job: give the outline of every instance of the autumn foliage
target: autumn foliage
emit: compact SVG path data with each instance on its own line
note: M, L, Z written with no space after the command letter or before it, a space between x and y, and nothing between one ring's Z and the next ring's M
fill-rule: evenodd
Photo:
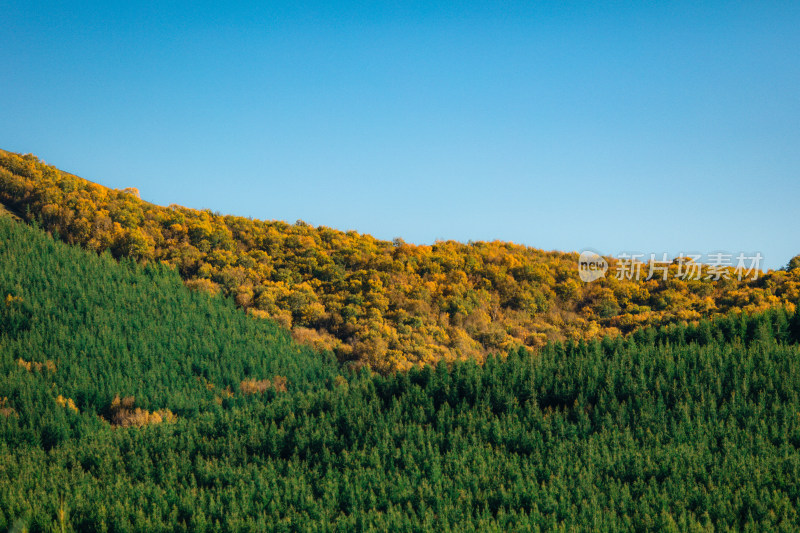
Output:
M240 382L240 391L244 394L252 394L263 393L272 388L276 392L287 392L287 379L283 376L275 376L272 380L268 379L257 380L253 379L247 379Z
M79 410L75 404L73 399L69 398L66 398L60 394L56 397L56 403L60 406L78 414Z
M47 360L43 362L27 361L18 357L17 364L29 372L44 372L42 371L54 372L56 369L55 364L52 360Z
M378 240L368 235L305 224L255 220L177 206L161 207L141 200L137 190L112 190L47 165L32 156L0 152L0 202L30 221L35 221L68 242L142 261L162 261L175 266L192 289L223 292L254 317L270 318L292 330L296 339L321 349L332 349L342 361L383 371L406 369L419 364L474 358L482 361L488 353L504 353L516 347L542 347L548 340L585 339L630 332L640 327L692 322L733 311L757 312L780 304L792 309L800 296L800 269L770 272L756 280L736 278L688 280L675 279L679 264L671 265L669 279L634 280L609 277L587 284L580 281L577 268L578 254L544 251L507 242L438 242L430 246Z
M8 406L8 397L0 397L0 415L7 417L16 414L16 412L13 408Z
M132 426L138 427L165 422L171 422L175 420L175 415L168 409L164 409L153 412L134 406L135 401L134 397L128 397L120 398L118 394L113 400L110 407L110 420L113 426L126 427Z
M143 265L58 242L41 229L0 216L0 471L0 531L278 531L300 529L319 531L597 531L798 531L800 523L800 312L777 308L755 314L735 313L694 324L639 328L626 337L548 343L537 351L520 349L498 356L383 374L345 369L330 356L299 345L273 322L248 316L267 312L250 307L246 316L229 299L189 290L173 268L152 260ZM599 286L600 315L612 317L627 306L611 285ZM794 261L785 273L790 281L800 266ZM294 338L313 334L295 325ZM751 284L743 291L776 290Z

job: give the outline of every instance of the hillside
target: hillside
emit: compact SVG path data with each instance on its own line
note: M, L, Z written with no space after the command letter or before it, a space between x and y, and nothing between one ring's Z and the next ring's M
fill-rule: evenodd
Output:
M69 243L139 261L161 261L176 267L189 286L231 296L240 307L257 317L268 317L291 329L296 339L321 349L332 349L340 360L382 371L405 369L417 364L469 359L483 360L488 353L502 353L518 347L537 348L552 340L587 339L630 332L639 327L691 322L735 311L756 312L782 304L792 309L800 295L800 269L771 272L755 280L720 279L680 280L675 276L678 265L672 265L669 280L620 280L612 275L588 284L579 280L576 254L548 252L504 242L440 242L428 247L377 240L372 236L297 223L255 220L177 206L161 207L141 200L136 189L112 190L44 164L33 156L0 152L0 201Z
M53 240L42 231L0 216L0 355L0 370L5 378L0 385L0 398L6 398L19 417L19 432L8 443L22 439L52 447L71 434L67 431L48 431L50 421L64 422L64 410L55 408L54 397L70 400L83 415L100 415L111 420L114 397L133 397L136 407L154 412L165 409L181 418L222 404L246 388L249 381L278 380L286 390L303 390L329 382L339 373L335 360L297 345L285 331L270 321L254 319L239 312L228 299L186 289L174 269L154 263L142 266L126 259L119 263L108 254L98 255ZM31 388L33 384L47 384L46 390Z
M340 374L333 362L293 343L285 331L237 311L229 300L186 289L173 269L152 263L121 262L55 241L40 230L0 216L0 446L0 530L59 531L483 531L590 530L796 530L800 525L800 365L800 314L777 309L754 315L730 315L689 327L643 328L627 338L547 344L535 354L521 348L502 359L490 356L482 366L469 361L390 374Z

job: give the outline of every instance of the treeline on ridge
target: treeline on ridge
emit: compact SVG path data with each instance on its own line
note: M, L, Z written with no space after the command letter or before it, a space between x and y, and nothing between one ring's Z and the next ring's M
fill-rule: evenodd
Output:
M112 190L48 166L33 156L0 151L0 201L30 221L34 220L69 243L139 261L162 261L175 266L190 287L229 294L239 306L256 316L272 318L292 330L295 338L321 349L332 349L341 360L383 371L405 369L418 364L468 359L482 360L489 353L502 353L518 347L540 347L550 340L587 339L630 332L640 327L689 322L734 311L756 312L782 304L792 309L800 296L800 268L770 272L758 279L726 279L677 280L674 264L669 279L631 280L612 276L585 285L578 279L577 254L548 252L504 242L441 242L428 246L378 240L368 235L297 223L255 220L177 206L162 207L140 200L136 189Z
M334 360L295 344L285 330L237 311L230 299L188 290L172 267L97 254L57 241L38 228L0 217L0 512L0 530L59 531L505 531L580 530L695 531L718 530L794 531L800 528L800 313L782 307L754 314L734 312L695 323L640 328L627 337L554 341L534 351L521 348L477 361L455 361L383 375L365 370L342 373Z

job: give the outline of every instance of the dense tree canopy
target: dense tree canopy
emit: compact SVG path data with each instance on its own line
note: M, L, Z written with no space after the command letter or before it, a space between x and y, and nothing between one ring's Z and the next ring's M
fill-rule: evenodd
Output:
M237 311L230 299L187 290L174 269L155 263L120 262L56 241L40 230L0 216L0 520L0 530L28 528L32 531L459 531L616 530L702 531L719 530L796 531L800 526L800 314L780 308L756 314L734 313L695 324L640 328L630 336L549 343L535 353L522 348L486 360L445 363L388 374L341 372L333 360L294 343L285 330Z
M276 221L266 222L176 206L160 207L141 200L136 189L112 190L61 171L34 158L0 151L0 200L29 221L34 220L69 243L139 261L159 260L175 266L191 287L223 292L255 316L271 318L292 329L295 338L321 348L334 350L341 360L383 371L408 368L415 364L474 358L481 361L488 353L523 347L540 347L550 340L587 339L628 332L643 326L693 321L735 310L755 312L777 305L793 307L800 295L800 269L772 272L756 280L740 280L728 270L718 281L704 273L701 280L680 280L676 275L680 265L673 264L668 279L636 280L612 276L587 284L579 280L576 254L548 252L504 242L439 242L429 247L377 240L368 235Z

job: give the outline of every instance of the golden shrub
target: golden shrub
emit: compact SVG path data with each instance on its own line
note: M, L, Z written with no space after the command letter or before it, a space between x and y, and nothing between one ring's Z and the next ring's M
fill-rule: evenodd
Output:
M165 422L172 422L178 417L168 409L163 409L153 412L143 409L134 406L134 397L130 396L121 398L117 394L112 401L110 408L111 412L111 424L116 427L138 427Z

